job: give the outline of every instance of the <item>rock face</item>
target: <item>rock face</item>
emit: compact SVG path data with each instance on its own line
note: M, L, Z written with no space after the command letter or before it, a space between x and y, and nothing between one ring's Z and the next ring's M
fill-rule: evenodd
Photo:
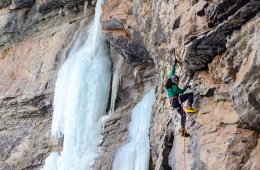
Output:
M9 4L10 6L11 0L4 0L0 2L0 9L1 9L8 6Z
M103 13L101 19L103 33L111 45L111 53L114 71L120 60L120 56L125 59L120 75L120 83L116 99L114 112L107 118L103 128L103 140L100 144L100 152L93 166L95 170L106 170L112 168L113 158L115 151L126 142L127 138L131 112L135 105L152 87L156 87L156 102L153 109L150 132L150 169L160 170L177 169L210 169L236 169L251 170L260 169L260 133L260 55L259 51L260 9L260 2L256 0L179 0L108 0L102 5ZM72 43L81 37L80 33L91 19L94 8L89 7L87 15L83 15L83 0L1 0L0 5L0 139L0 169L40 169L49 153L60 148L52 146L50 139L50 132L54 86L59 68L64 61ZM180 86L184 86L189 79L192 83L191 91L195 93L194 107L200 110L197 114L187 116L186 130L193 136L184 140L179 136L180 120L180 115L172 109L166 96L164 84L168 77L171 66L176 58L178 61L176 73L180 76Z
M116 50L124 57L125 57L127 61L133 65L137 65L146 62L152 62L150 55L147 50L144 46L143 40L139 30L134 28L138 27L136 20L133 15L133 3L131 2L109 1L104 3L102 7L103 11L103 15L101 16L102 28L105 35L111 43Z
M101 20L104 34L116 49L133 65L137 64L143 60L143 55L138 54L133 58L131 54L131 44L126 48L122 40L127 39L138 46L145 49L156 65L157 100L154 109L151 125L150 137L151 155L150 169L184 169L183 141L178 134L180 117L170 106L165 93L164 83L167 78L175 57L179 62L176 73L181 76L182 86L190 79L193 83L192 90L195 94L195 101L194 105L200 112L196 115L190 115L187 119L187 129L192 134L192 138L186 140L185 145L186 163L187 169L225 169L255 169L259 168L257 164L253 164L255 151L260 145L256 142L259 138L259 109L260 105L259 64L259 37L258 29L260 5L258 1L231 1L227 0L215 1L207 1L201 0L191 1L187 0L181 1L169 1L159 0L155 1L139 0L134 1L128 0L108 0L103 7L103 15Z
M0 24L1 31L0 36L0 68L1 72L0 77L0 153L0 169L8 170L17 169L40 169L51 150L56 150L57 148L51 146L50 135L50 130L52 114L52 105L54 89L58 70L65 59L66 55L79 32L85 28L86 24L91 19L80 13L71 12L63 16L59 15L59 11L52 11L47 15L43 15L36 11L34 6L31 8L22 8L24 4L32 2L33 1L13 1L12 4L21 5L22 9L10 11L6 8L0 9L0 15L1 19ZM87 15L92 16L94 10L91 9Z
M10 7L10 9L19 9L33 6L33 5L35 2L35 0L12 0Z
M233 89L229 90L232 98L232 102L242 122L246 123L251 127L255 129L260 130L260 83L260 64L259 41L259 31L255 31L260 29L259 21L259 14L257 17L243 26L240 31L234 32L228 41L227 46L230 47L232 46L229 51L228 58L233 59L233 67L236 74L236 78L234 81ZM247 37L246 39L243 37ZM235 44L235 46L232 45Z

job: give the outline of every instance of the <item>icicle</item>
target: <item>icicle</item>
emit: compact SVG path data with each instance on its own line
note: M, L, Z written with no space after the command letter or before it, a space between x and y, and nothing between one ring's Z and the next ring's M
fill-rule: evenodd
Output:
M112 170L149 170L149 160L150 154L149 149L150 151L149 144L149 135L148 137L149 131L151 114L153 105L155 101L155 89L152 89L149 93L145 95L141 101L136 105L132 112L131 121L129 128L128 143L123 146L116 151L115 157L113 161L113 165Z
M138 73L137 69L134 69L134 70L133 74L134 72L134 77L137 78L137 71Z
M60 153L54 152L52 153L51 153L49 157L46 159L45 163L44 168L40 169L43 170L58 170L57 160L60 155L58 154Z
M84 4L84 8L83 12L86 16L87 13L87 10L88 2L85 0Z
M124 58L120 56L119 57L119 58L115 66L115 69L113 75L112 89L111 98L111 102L109 114L113 114L115 105L115 101L117 96L118 88L119 90L122 69L124 62Z

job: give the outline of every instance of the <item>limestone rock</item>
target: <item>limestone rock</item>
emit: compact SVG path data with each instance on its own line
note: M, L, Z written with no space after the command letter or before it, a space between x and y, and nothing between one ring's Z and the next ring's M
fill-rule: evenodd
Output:
M134 29L137 25L136 21L132 14L133 14L133 3L127 2L118 3L118 1L113 2L108 2L104 3L102 7L103 9L103 13L101 17L101 22L104 33L107 39L111 42L113 46L127 61L133 65L137 65L146 62L151 62L151 58L148 52L144 46L144 43L139 31ZM109 8L113 5L113 9Z
M184 169L184 163L183 153L185 149L187 169L259 169L259 98L259 70L259 19L260 3L256 0L214 0L210 1L200 0L167 1L163 0L150 1L146 0L108 0L102 5L103 11L101 21L104 35L112 46L126 59L121 76L121 83L116 100L114 114L109 117L104 124L103 133L103 140L100 144L100 153L93 166L94 169L112 169L113 156L117 149L125 143L127 138L127 128L132 108L152 87L156 86L156 101L152 115L150 134L150 143L151 153L150 169ZM50 130L54 85L58 69L63 61L76 33L80 27L79 21L87 16L79 15L83 10L83 0L35 0L1 0L0 5L0 78L0 118L0 169L40 169L50 151L59 149L52 146L50 142ZM193 136L185 141L185 148L183 140L179 135L180 121L180 115L172 109L167 98L164 85L172 65L176 58L178 62L176 72L180 77L180 87L184 86L189 79L193 85L189 90L195 93L194 107L199 109L198 115L187 115L187 130ZM118 59L113 57L114 67ZM93 7L91 9L87 15L93 13Z
M11 4L11 0L3 0L1 1L0 2L0 9L1 9L10 5Z
M216 17L220 20L217 22L224 21L220 23L219 22L217 27L210 31L200 35L193 37L189 40L189 39L185 42L186 46L186 53L185 60L188 70L193 71L197 69L202 69L206 67L203 63L207 63L211 62L214 57L219 54L223 53L226 49L225 45L226 41L226 37L235 29L239 28L243 24L256 15L260 8L260 3L253 3L249 2L249 3L241 7L241 8L236 7L232 7L231 12L222 16ZM223 19L229 17L227 21ZM226 1L224 2L228 3L231 1ZM220 4L219 8L223 8ZM242 5L246 1L243 1ZM238 13L236 9L238 8Z
M12 0L12 2L10 6L10 9L18 9L22 8L29 7L33 6L36 0Z
M56 149L51 146L50 133L54 87L58 70L64 61L71 44L78 32L85 24L89 19L80 20L70 23L70 20L76 20L73 17L67 20L60 20L61 22L55 23L51 28L43 28L38 33L34 33L29 36L24 37L20 42L12 43L12 39L6 44L0 48L0 69L2 73L0 76L0 118L1 116L0 125L0 169L10 170L15 169L40 169L51 150ZM7 32L13 29L17 20L9 20L14 23L13 27L10 23L0 29ZM15 18L19 18L19 11L8 14ZM46 20L46 25L53 23L51 20ZM18 38L14 36L12 38Z
M37 0L36 4L37 8L38 11L42 13L45 13L50 11L51 10L62 6L62 1L60 0L54 0L56 1L50 0Z
M0 46L3 46L16 40L14 39L16 38L12 38L13 35L19 33L22 31L22 27L24 22L25 16L28 11L27 9L22 9L18 11L9 12L9 10L5 9L3 9L0 14L0 27L1 31L0 35L1 39L0 42Z
M255 169L259 169L260 167L259 163L258 163L260 160L259 161L260 157L259 152L258 152L260 148L259 141L260 141L260 137L258 135L258 139L257 144L253 150L250 154L250 157L246 164L243 166L242 170L246 170L248 169L252 170Z
M209 97L214 95L214 92L216 88L216 86L212 80L210 75L208 73L201 71L202 72L198 72L197 78L196 83L195 81L197 88L196 86L196 91L199 91L200 92L200 96L204 96Z
M36 3L37 9L40 13L44 13L51 12L49 11L62 7L60 8L64 8L64 7L69 9L73 8L77 11L80 5L83 6L85 1L83 0L37 0Z
M256 160L249 156L254 153L258 136L259 124L258 118L259 108L259 57L257 48L259 44L257 37L259 32L258 23L260 6L259 1L231 1L227 0L215 1L206 1L202 0L194 1L166 1L162 0L154 1L126 1L110 0L103 6L104 12L101 20L104 34L120 53L128 51L126 47L127 38L130 37L132 43L136 43L147 51L155 63L157 70L157 99L152 117L150 135L151 157L150 169L183 169L183 144L178 134L180 115L172 110L166 98L164 85L174 60L179 60L176 72L181 78L180 85L184 85L188 80L192 80L193 85L191 90L196 94L195 102L200 111L198 115L190 115L187 120L188 131L192 134L192 138L186 142L187 169L218 169L238 169L251 166L246 162ZM119 11L118 6L127 3L132 3L133 9L131 14L122 9L119 15L113 15L113 11ZM129 19L132 23L130 28L125 26ZM129 54L124 53L124 57L129 60ZM139 59L143 56L136 56L135 60ZM241 148L238 153L234 148ZM246 127L256 130L242 129ZM142 42L142 46L135 41ZM137 36L132 36L138 32ZM169 139L173 134L173 139ZM168 144L170 140L173 144Z
M260 78L259 80L260 74L260 54L258 49L259 47L259 34L258 30L260 29L259 20L257 16L256 18L252 20L243 26L240 31L236 31L231 37L228 41L227 46L232 46L233 47L230 51L229 55L233 58L234 69L236 72L236 79L234 82L233 88L230 91L232 97L232 101L236 110L242 121L246 123L251 127L260 130ZM247 37L246 39L243 37ZM235 44L235 46L232 45Z
M62 2L65 6L65 7L69 8L76 7L80 5L83 5L85 0L62 0ZM87 0L89 1L91 0Z
M217 26L219 24L223 22L223 20L227 19L227 18L239 10L243 5L244 5L251 1L249 0L237 1L221 0L220 1L216 1L212 3L209 4L205 10L205 12L209 19L209 27Z

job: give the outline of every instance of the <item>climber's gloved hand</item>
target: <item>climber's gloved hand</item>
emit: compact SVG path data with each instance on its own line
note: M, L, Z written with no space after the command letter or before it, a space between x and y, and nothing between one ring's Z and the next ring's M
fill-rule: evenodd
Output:
M190 80L186 83L185 87L187 88L191 88L190 81Z
M191 86L189 82L186 82L188 83L184 86L187 88L191 88Z
M176 66L178 61L176 60L178 59L175 59L174 64L174 66Z
M191 86L190 85L186 85L186 88L191 88Z

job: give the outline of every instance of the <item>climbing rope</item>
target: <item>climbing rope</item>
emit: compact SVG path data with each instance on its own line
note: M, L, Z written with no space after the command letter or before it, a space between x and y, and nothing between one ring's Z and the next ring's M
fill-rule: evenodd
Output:
M185 147L186 147L185 145L186 141L185 140L186 136L185 138L186 128L186 118L185 116L184 127L184 170L186 170L186 156ZM181 112L183 115L184 117L185 112L182 105L180 106L181 108ZM170 103L170 99L168 97L169 102L167 103ZM170 105L171 107L171 104Z

